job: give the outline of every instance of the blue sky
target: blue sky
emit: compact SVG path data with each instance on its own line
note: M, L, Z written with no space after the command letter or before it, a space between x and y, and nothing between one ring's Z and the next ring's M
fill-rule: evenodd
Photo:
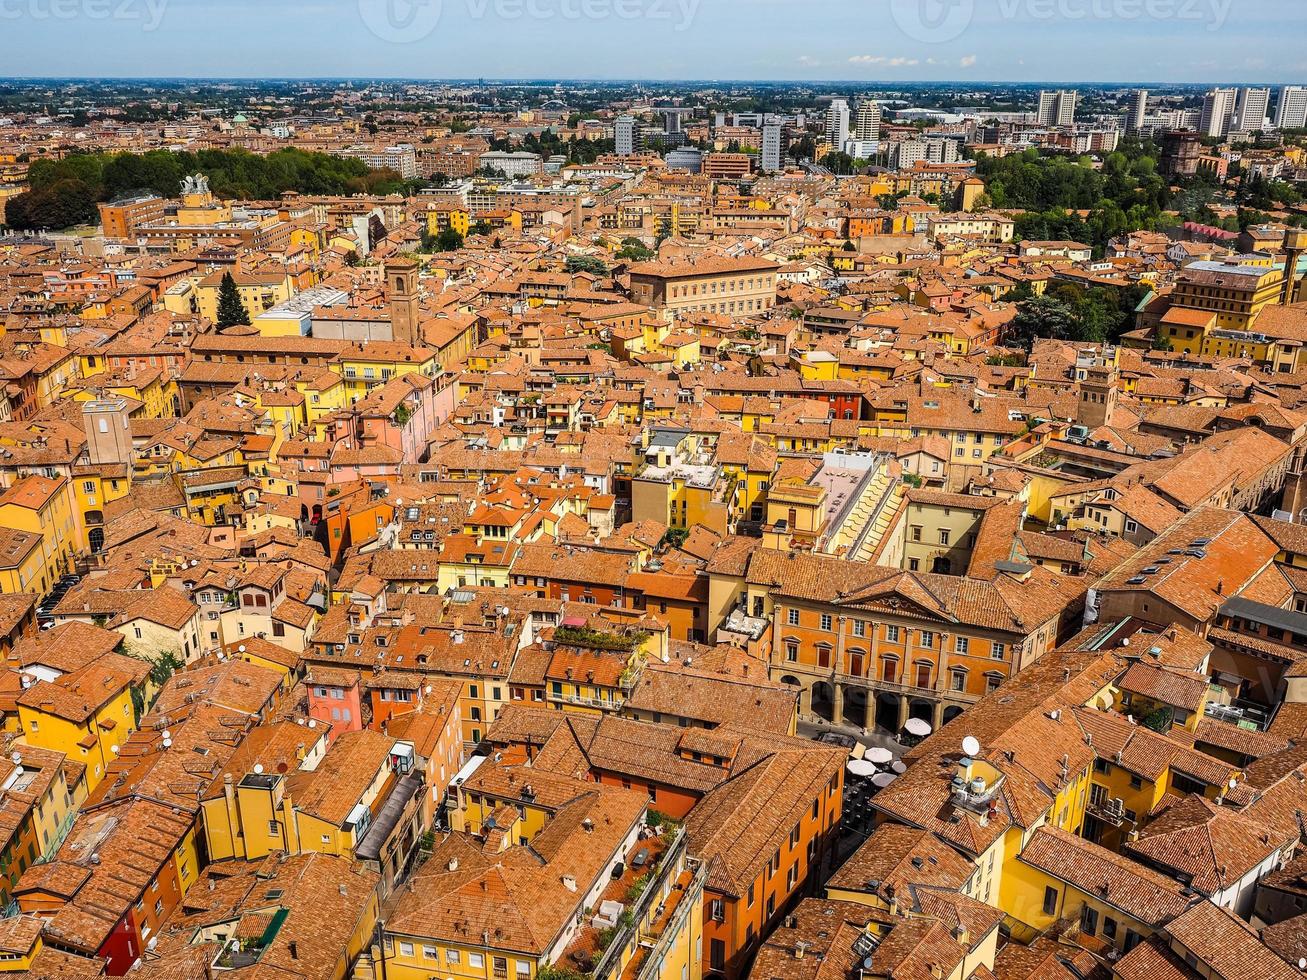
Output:
M0 0L0 74L34 76L321 77L325 76L646 78L927 81L1307 82L1307 4L1299 0L304 0Z

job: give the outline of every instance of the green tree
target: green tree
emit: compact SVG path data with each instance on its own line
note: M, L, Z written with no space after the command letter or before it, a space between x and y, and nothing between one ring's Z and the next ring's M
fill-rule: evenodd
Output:
M431 241L432 248L428 250L439 252L456 251L464 247L464 238L456 229L448 228L438 233ZM427 241L424 237L424 248Z
M622 249L616 253L616 258L632 261L645 261L654 257L655 252L647 247L640 238L628 237L622 240Z
M1029 351L1037 339L1077 340L1078 327L1074 310L1061 300L1050 296L1041 296L1026 301L1021 304L1016 317L1010 323L1008 336L1011 342Z
M226 272L220 282L217 313L218 323L219 328L250 324L248 312L244 306L235 282L230 272Z
M98 216L94 190L83 181L75 178L66 178L9 199L5 212L7 223L13 228L21 230L57 230L97 222Z
M603 261L595 257L589 256L569 256L564 264L567 272L571 273L586 272L600 277L608 275L609 269Z

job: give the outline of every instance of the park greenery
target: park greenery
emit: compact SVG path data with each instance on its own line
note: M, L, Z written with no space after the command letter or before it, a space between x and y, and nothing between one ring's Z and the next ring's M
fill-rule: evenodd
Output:
M240 150L207 150L194 153L159 150L143 153L98 154L76 153L60 159L34 159L27 176L30 190L13 198L8 205L8 222L14 228L26 230L60 229L97 221L96 204L144 193L175 198L185 175L204 172L215 196L222 199L274 200L287 191L318 195L378 194L401 193L409 188L393 170L371 170L360 160L287 148L263 156Z
M996 159L981 153L977 160L977 175L986 182L986 205L1001 209L1019 209L1025 212L1015 216L1018 239L1078 241L1091 246L1100 257L1111 239L1133 231L1158 229L1164 222L1163 215L1171 203L1171 187L1158 171L1159 149L1153 144L1128 139L1097 168L1089 156L1041 155L1037 149Z
M1029 351L1038 338L1088 343L1116 342L1123 331L1132 329L1134 311L1150 292L1145 286L1132 286L1127 288L1097 287L1086 288L1073 283L1054 283L1041 295L1035 295L1025 283L1006 294L1003 299L1018 303L1018 313L1009 326L1007 344Z

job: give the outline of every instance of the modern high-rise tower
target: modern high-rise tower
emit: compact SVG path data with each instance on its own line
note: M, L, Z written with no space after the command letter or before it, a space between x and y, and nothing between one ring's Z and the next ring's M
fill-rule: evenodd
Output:
M878 103L869 100L861 103L858 108L854 128L854 138L859 141L879 142L882 118L882 112Z
M1307 129L1307 88L1298 86L1286 86L1280 90L1279 98L1275 118L1275 126L1279 129Z
M1078 100L1078 92L1073 90L1061 90L1057 91L1040 91L1037 121L1040 125L1062 127L1073 126Z
M1199 132L1202 136L1210 138L1224 138L1230 131L1233 125L1238 96L1237 90L1232 88L1217 88L1211 90L1205 97L1199 124Z
M1243 88L1239 93L1234 122L1234 128L1241 132L1257 132L1265 129L1270 110L1271 88Z
M781 170L782 146L782 125L778 120L768 119L763 123L760 160L762 172L773 173Z
M1147 113L1149 92L1141 88L1133 93L1127 118L1126 132L1130 134L1137 134L1142 132Z
M636 151L636 119L629 115L624 115L617 118L614 123L615 151L618 156L630 156Z
M826 137L828 142L838 151L842 150L844 144L848 137L850 126L850 109L847 101L843 99L834 99L831 104L827 114Z

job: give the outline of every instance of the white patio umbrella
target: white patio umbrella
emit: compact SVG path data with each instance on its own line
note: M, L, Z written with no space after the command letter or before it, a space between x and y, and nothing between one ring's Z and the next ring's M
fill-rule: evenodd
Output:
M872 784L878 788L884 788L891 784L897 777L891 773L882 773L873 777Z
M891 751L887 749L878 747L874 747L866 750L864 757L873 763L882 765L889 763L893 760L893 755Z
M871 776L876 774L878 770L875 765L868 761L864 760L852 760L847 765L847 770L852 774L856 776Z
M909 734L920 737L924 737L930 734L932 730L931 725L922 719L912 718L907 721L904 728Z
M896 774L902 774L906 772L908 768L906 764L900 761L894 761L890 768Z

